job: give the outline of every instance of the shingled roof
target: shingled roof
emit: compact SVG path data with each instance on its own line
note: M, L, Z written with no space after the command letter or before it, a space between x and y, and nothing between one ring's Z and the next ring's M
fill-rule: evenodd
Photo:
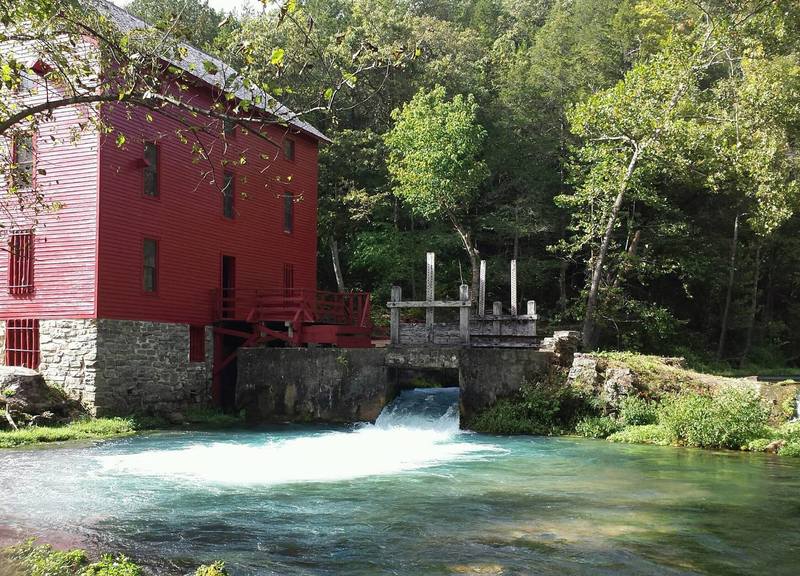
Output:
M331 142L326 136L312 125L302 120L295 113L264 91L254 91L243 86L237 71L225 62L190 45L182 42L181 46L185 49L181 58L164 58L164 60L208 84L232 94L242 100L249 100L257 107L275 116L294 128L320 140ZM105 16L118 27L121 32L126 33L139 29L151 28L151 25L129 13L124 9L106 0L90 0L101 14Z

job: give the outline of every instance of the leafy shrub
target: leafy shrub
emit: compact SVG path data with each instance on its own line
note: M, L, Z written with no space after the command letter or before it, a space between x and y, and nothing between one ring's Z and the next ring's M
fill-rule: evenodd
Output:
M123 555L115 557L108 555L103 555L99 561L90 565L84 570L80 572L80 576L143 576L143 572L141 568Z
M608 440L612 442L621 443L667 445L672 443L672 435L664 426L656 424L648 425L630 426L609 436Z
M202 565L196 570L195 576L228 576L228 572L226 571L224 562L217 561L209 565Z
M800 442L788 442L779 450L778 454L781 456L800 457Z
M482 412L470 422L469 428L477 432L512 435L519 434L528 434L539 435L548 433L549 429L532 419L526 405L516 399L501 399L489 408Z
M659 423L665 427L674 441L689 446L739 449L750 441L764 436L769 412L760 397L754 390L747 388L728 387L721 390L712 397L691 393L676 395L664 401L659 412Z
M621 424L616 420L608 416L595 416L584 418L577 423L576 428L577 434L589 438L605 438L621 429Z
M772 439L768 438L759 438L749 442L746 447L748 451L755 452L765 452L767 448L773 441Z
M778 438L786 440L790 442L800 442L800 422L795 422L791 423L787 423L778 428L775 432L775 434Z
M86 555L82 550L61 551L55 550L49 545L36 545L34 539L29 539L24 542L5 550L4 555L24 576L73 576L89 562Z
M627 426L635 426L653 424L657 423L657 409L656 405L636 396L627 396L621 400L619 418L622 423Z
M583 417L593 414L596 410L588 399L577 391L565 385L559 374L550 374L543 382L526 383L522 386L518 396L510 399L502 399L481 413L468 424L468 428L480 432L502 434L519 434L546 435L574 429L576 421Z

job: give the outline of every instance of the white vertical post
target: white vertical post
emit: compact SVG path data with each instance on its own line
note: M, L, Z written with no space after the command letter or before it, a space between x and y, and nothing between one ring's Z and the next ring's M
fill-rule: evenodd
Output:
M517 264L516 260L511 260L511 302L510 309L512 317L517 315Z
M459 310L459 329L461 341L465 345L470 345L470 307L462 305ZM469 286L465 284L460 285L459 294L460 300L462 304L469 303L470 299L469 292Z
M396 307L392 307L390 310L390 334L391 344L396 345L400 344L400 309ZM402 302L402 286L391 286L391 302Z
M431 305L426 308L426 332L428 342L433 343L434 339L434 308L432 304L435 298L435 253L429 251L426 256L426 301Z
M537 332L536 331L536 302L530 299L527 303L527 315L531 317L532 328L531 332L532 332L531 336L536 336Z
M480 264L479 285L478 316L482 318L485 314L485 302L486 280L486 260L481 260Z

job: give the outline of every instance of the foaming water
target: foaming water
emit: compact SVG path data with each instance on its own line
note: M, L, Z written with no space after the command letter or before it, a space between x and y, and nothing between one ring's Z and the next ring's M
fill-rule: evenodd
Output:
M772 576L797 575L800 477L800 459L755 454L622 445L584 439L489 436L458 431L457 392L450 389L407 392L384 410L376 423L335 430L295 425L266 430L158 433L95 443L68 443L52 449L0 450L0 535L39 535L45 540L129 555L159 576L186 576L200 564L222 558L232 576L402 576L475 574L561 576L657 576L768 574Z
M305 482L329 482L392 474L421 469L464 458L477 458L500 449L490 444L459 441L458 389L418 389L403 392L395 401L384 409L375 424L363 424L350 431L333 431L292 438L268 439L257 445L225 442L199 443L176 449L98 457L104 473L174 478L220 484L265 485Z

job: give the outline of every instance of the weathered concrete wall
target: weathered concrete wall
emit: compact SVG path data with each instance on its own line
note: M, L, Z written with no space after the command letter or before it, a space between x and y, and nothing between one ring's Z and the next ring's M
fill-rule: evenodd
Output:
M524 382L543 378L549 373L554 359L554 353L523 349L405 347L380 349L297 349L255 348L241 351L239 357L237 393L237 404L245 408L251 421L312 421L347 422L374 420L383 408L396 394L398 385L393 369L458 369L461 392L461 422L466 423L476 414L492 405L497 399L515 395Z
M178 324L102 319L97 321L97 378L95 404L97 415L127 414L137 412L167 414L207 405L210 399L213 355L213 330L206 327L206 349L205 362L189 362L189 327L185 324Z
M374 420L383 408L396 394L395 385L385 366L385 349L281 348L255 348L240 350L238 364L237 405L244 408L249 422L297 421L352 422Z
M67 320L41 320L39 325L40 341L40 362L39 371L49 385L58 387L66 391L71 398L80 401L93 412L97 387L96 371L98 330L96 320L90 319Z
M459 355L460 407L462 427L479 413L492 405L499 399L514 396L525 382L534 382L547 376L551 369L555 358L553 353L528 349L478 348L462 349Z

